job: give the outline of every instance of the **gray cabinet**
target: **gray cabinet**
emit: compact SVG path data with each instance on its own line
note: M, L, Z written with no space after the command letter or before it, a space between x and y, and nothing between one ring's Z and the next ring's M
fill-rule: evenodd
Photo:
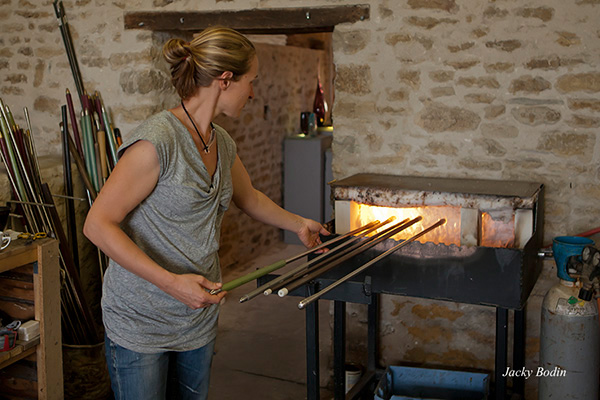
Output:
M286 210L317 221L322 223L330 220L332 216L332 208L330 200L328 182L332 179L331 166L331 149L332 135L318 135L316 136L293 136L284 138L284 149L283 160L284 166L283 189L283 205ZM301 244L296 235L288 231L284 231L284 242L290 244Z

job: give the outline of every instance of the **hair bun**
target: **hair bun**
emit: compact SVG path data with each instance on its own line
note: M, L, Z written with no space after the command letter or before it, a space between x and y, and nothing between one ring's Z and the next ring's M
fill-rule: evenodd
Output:
M167 62L172 66L179 64L187 60L191 53L189 43L179 38L174 38L167 41L163 47L163 54Z

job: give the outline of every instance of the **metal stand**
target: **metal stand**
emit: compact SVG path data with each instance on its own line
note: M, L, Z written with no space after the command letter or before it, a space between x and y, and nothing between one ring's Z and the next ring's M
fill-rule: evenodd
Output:
M385 268L378 267L379 275L358 276L352 280L347 281L324 295L321 299L334 301L333 353L334 363L334 395L336 400L358 398L368 390L373 388L381 371L377 366L379 343L379 294L383 293L393 295L408 295L404 293L397 293L395 288L386 277ZM368 358L366 362L366 370L362 377L346 395L345 390L346 302L368 305ZM319 340L318 300L306 306L306 349L307 371L307 400L320 400ZM506 371L508 364L507 348L508 344L508 307L496 306L495 385L495 390L491 398L498 400L505 400L507 396L507 378L502 376ZM522 369L525 364L524 352L525 336L525 318L524 309L514 311L513 369ZM293 291L288 295L306 297L337 280L344 273L339 271L327 277L321 277L310 283ZM524 395L524 382L522 378L513 378L513 393ZM276 276L268 275L258 279L258 285L262 285ZM454 299L450 300L462 303L478 303ZM424 294L417 297L436 298Z

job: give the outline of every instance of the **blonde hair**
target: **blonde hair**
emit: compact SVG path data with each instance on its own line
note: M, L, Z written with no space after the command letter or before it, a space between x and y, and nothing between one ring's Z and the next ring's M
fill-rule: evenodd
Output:
M180 97L185 99L193 95L199 87L204 87L208 86L225 71L233 72L232 80L236 80L249 71L252 61L256 53L254 45L243 35L232 29L221 27L211 27L204 30L190 42L179 39L170 39L163 45L163 54L166 60L170 65L171 81Z

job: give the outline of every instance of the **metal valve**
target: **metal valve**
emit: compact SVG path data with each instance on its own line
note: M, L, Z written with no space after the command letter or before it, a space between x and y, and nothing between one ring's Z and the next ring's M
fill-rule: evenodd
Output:
M594 296L595 289L598 285L598 281L600 277L600 251L592 245L586 245L582 251L580 258L575 256L570 257L567 264L567 270L570 276L574 278L578 278L582 284L579 294L579 298L586 301L590 301Z

